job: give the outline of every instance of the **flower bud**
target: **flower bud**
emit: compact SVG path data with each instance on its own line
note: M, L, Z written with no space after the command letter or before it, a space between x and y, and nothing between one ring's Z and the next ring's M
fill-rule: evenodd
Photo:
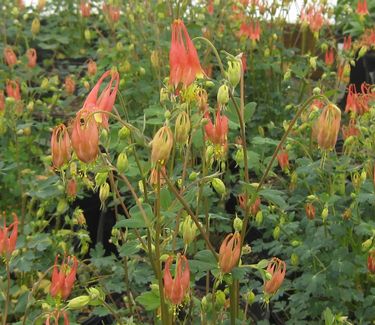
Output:
M309 220L313 220L315 217L315 208L313 204L312 203L308 203L305 205L305 209L306 215Z
M108 183L105 183L101 185L99 189L99 198L101 202L101 204L103 207L105 202L109 196L110 192L110 187Z
M70 300L69 301L67 305L68 309L81 309L89 304L90 300L90 297L86 295L81 295L83 296L79 296Z
M175 126L175 141L179 144L184 144L188 141L190 129L190 119L188 114L184 111L183 111L178 114L178 115L176 119Z
M309 63L312 69L315 71L317 67L317 57L310 57L309 59Z
M283 79L285 81L289 80L291 77L291 71L289 68L285 73Z
M243 222L236 214L236 216L233 222L233 227L235 231L240 232L242 231L243 226Z
M119 172L122 173L126 172L128 169L129 165L127 156L125 152L121 152L118 157L116 166Z
M227 85L223 85L219 88L217 96L217 100L220 105L224 105L228 103L229 99L229 89Z
M189 178L190 181L195 181L197 178L198 174L194 171L190 173Z
M239 59L237 59L228 62L228 73L227 71L228 76L228 80L232 87L235 88L238 84L240 82L241 76L241 63Z
M153 68L159 68L159 66L160 64L158 51L154 50L151 53L150 60Z
M340 128L341 114L341 110L337 106L330 102L322 111L320 116L315 125L317 140L318 144L321 149L327 150L331 150L335 147L337 140L338 135Z
M194 240L196 236L197 232L197 227L193 220L192 220L190 215L188 215L183 222L180 227L180 232L182 233L184 244L187 245L191 244Z
M280 236L280 227L278 226L277 225L274 229L273 234L273 238L276 240L278 240Z
M85 29L84 33L84 37L87 42L90 43L91 39L91 31L89 29Z
M164 126L158 130L151 142L152 149L151 156L151 162L154 164L159 163L163 165L168 161L173 145L173 136L172 132L168 126Z
M91 287L87 289L90 299L90 305L93 306L97 306L101 304L105 299L105 296L103 292L102 292L98 289L94 287Z
M362 46L359 51L358 53L357 60L364 56L367 52L368 51L368 47L366 46Z
M160 91L160 102L163 103L168 101L169 99L169 92L167 88L161 88Z
M220 290L218 290L217 292L216 290L215 297L215 301L217 306L219 307L223 307L225 303L226 297L224 292Z
M217 193L222 196L225 195L226 189L225 185L221 179L217 178L213 178L213 181L212 179L211 184Z
M324 223L328 217L329 212L328 207L324 207L324 210L323 208L321 216L323 221Z
M291 258L291 263L293 266L297 266L299 262L299 258L297 254L296 253L292 253Z
M38 18L34 18L33 22L32 20L31 31L33 35L34 36L40 32L40 22Z
M366 240L367 241L362 242L362 251L364 251L364 252L370 249L372 245L373 241L373 238L370 238Z
M95 176L95 181L96 187L98 187L104 184L106 181L108 177L108 173L106 172L98 172Z
M253 291L249 291L247 295L247 303L250 305L252 305L255 299L255 293L254 295Z
M68 208L69 207L67 201L64 199L60 199L58 202L56 209L56 213L59 215L63 214Z
M256 221L256 223L259 227L262 224L263 220L263 215L262 210L259 210L256 215L255 219Z
M118 132L118 138L121 140L126 140L129 136L131 132L129 128L127 126L123 126Z

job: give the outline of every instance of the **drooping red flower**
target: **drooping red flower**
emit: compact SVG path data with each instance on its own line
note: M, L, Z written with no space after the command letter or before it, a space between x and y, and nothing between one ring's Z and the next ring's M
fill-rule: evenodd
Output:
M351 136L356 137L360 134L360 130L359 129L356 125L356 121L353 117L352 119L350 119L349 123L346 127L346 125L342 126L342 132L344 141L345 140L349 137Z
M9 67L13 67L17 62L17 57L15 53L11 47L10 46L6 46L4 49L3 53L4 55L4 59L6 63Z
M329 103L322 111L316 125L317 137L317 141L320 148L326 150L330 150L334 149L337 141L338 133L340 129L341 115L341 110L335 105L333 103Z
M177 254L177 264L174 279L172 276L170 270L171 264L173 261L173 256L169 256L167 260L165 265L163 281L164 283L164 292L165 298L173 304L177 305L181 304L186 295L188 294L190 286L190 273L189 264L187 258L183 255Z
M98 154L99 148L99 132L97 123L90 109L86 108L80 110L77 114L73 122L72 127L71 143L74 150L78 158L82 161L86 163L91 162L95 160Z
M26 53L28 60L28 64L27 64L29 68L34 68L36 66L37 56L36 50L33 48L29 48Z
M65 79L65 89L68 94L70 94L70 95L74 93L75 89L75 83L74 79L70 76L67 76Z
M237 265L240 257L241 251L241 235L237 232L228 234L222 243L220 247L219 254L219 265L220 269L223 273L227 273L231 272L233 268Z
M50 293L52 297L60 296L64 301L68 298L71 292L76 278L76 274L78 266L78 261L75 256L64 257L63 262L59 268L57 264L58 260L58 254L55 258L55 262L54 264L51 282Z
M242 36L250 39L253 41L258 41L260 40L261 30L259 21L253 21L247 24L244 21L241 25L238 34L239 37L243 37Z
M273 257L269 263L267 267L267 272L271 274L271 278L270 280L266 280L264 286L264 292L267 294L271 295L277 292L284 280L286 272L286 263L283 261L275 257Z
M8 226L6 226L6 219L5 214L4 212L3 217L4 220L3 227L0 227L0 256L5 256L9 257L13 252L15 250L18 234L18 219L16 214L14 213L12 214L13 218L13 223L12 223Z
M208 0L207 9L208 13L211 15L213 15L214 11L214 4L213 0Z
M358 15L363 16L368 15L369 11L368 13L367 1L365 0L358 0L356 12Z
M225 146L226 146L227 142L228 126L228 119L225 115L221 115L219 109L217 109L215 123L212 123L211 119L209 117L209 113L210 112L206 111L205 116L208 120L208 122L205 126L205 130L207 138L214 144Z
M91 59L90 59L88 63L87 64L87 72L89 76L95 76L97 72L97 67L96 62Z
M108 70L103 74L89 94L86 99L83 105L82 109L86 109L89 111L100 111L111 112L115 102L120 80L119 73L116 71ZM108 128L108 114L99 113L94 115L97 122L101 123L104 127ZM111 79L107 85L102 91L99 96L100 88L104 80L109 77L111 77Z
M305 210L307 218L311 220L313 220L315 217L315 208L313 204L311 203L307 203L305 206Z
M103 3L103 8L102 6L103 13L107 16L109 21L113 23L115 23L119 21L120 17L120 8L114 5L108 4Z
M322 27L324 23L323 12L321 7L319 8L312 6L308 6L302 10L301 15L301 21L303 24L307 24L312 32L315 33L319 32Z
M332 48L329 49L328 48L325 54L325 62L327 66L332 66L334 62L335 58L334 53L334 49Z
M91 8L89 1L83 0L81 0L80 5L80 9L82 17L88 17L90 16Z
M18 82L13 80L7 80L6 89L7 97L11 97L15 99L17 101L21 100L21 96L20 89Z
M197 51L182 20L178 19L173 22L172 27L171 46L169 55L170 71L170 83L176 87L181 83L186 87L190 85L195 79L197 77L203 76L203 70L200 63Z
M285 150L280 150L278 154L277 153L277 158L279 165L282 170L285 170L289 168L289 159L288 152Z
M373 251L370 251L368 256L367 263L368 268L369 272L375 274L375 250L371 250Z
M53 319L55 325L59 323L59 319L60 319L62 315L64 320L64 325L68 325L70 324L69 319L69 317L67 312L68 311L56 309L58 310L55 310L49 314L48 315L46 320L45 325L50 325L51 323L51 319Z
M51 140L51 149L53 166L56 168L59 168L69 161L71 157L71 147L69 135L67 128L64 124L60 124L54 128L52 133Z
M72 199L76 199L75 198L77 194L77 183L75 179L73 178L69 180L68 179L66 186L66 193L68 197L68 198Z
M352 40L351 35L347 36L344 37L343 49L344 51L349 52L351 50Z
M259 197L257 197L252 205L248 205L248 209L249 209L251 215L254 216L257 214L260 209L260 207L261 201ZM246 207L246 197L244 193L239 195L238 196L238 202L242 210L245 211Z

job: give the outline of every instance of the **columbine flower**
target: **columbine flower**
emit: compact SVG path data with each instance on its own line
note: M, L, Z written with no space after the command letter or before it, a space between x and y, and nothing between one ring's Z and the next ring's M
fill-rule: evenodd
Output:
M55 259L52 276L51 282L50 293L53 298L58 296L65 300L68 298L71 292L76 278L76 274L78 266L78 261L75 256L66 258L64 257L63 261L60 267L57 266L58 254Z
M207 138L214 144L225 146L227 145L228 123L228 119L225 115L221 116L220 114L220 110L218 108L216 115L215 123L214 125L210 119L209 120L209 115L208 111L206 111L205 116L209 121L208 122L205 126L205 130Z
M182 20L178 19L173 22L172 27L171 46L169 55L170 69L170 83L176 87L181 83L186 87L190 85L195 79L197 77L203 76L203 70L200 64L198 55L195 47L189 36L186 28Z
M173 256L169 257L166 262L164 272L164 294L167 300L171 302L172 304L177 305L181 304L185 296L188 294L190 285L190 271L188 261L184 255L177 254L177 263L175 275L173 279L170 270L171 264L173 261Z
M120 18L120 9L116 6L109 4L108 5L104 3L102 8L104 13L108 18L109 21L113 23L116 23Z
M335 59L334 54L334 49L332 48L329 49L328 48L325 54L325 62L327 66L329 66L333 65Z
M89 17L90 15L91 7L89 2L85 0L81 0L80 4L80 8L82 17Z
M151 162L155 165L158 163L165 165L169 158L173 145L173 134L171 130L168 126L164 126L158 130L154 136L151 142L152 149L151 156Z
M255 216L258 212L260 209L261 200L258 196L253 204L254 205L248 205L248 209L250 210L250 214L253 216ZM246 199L245 194L242 194L238 195L238 202L242 210L245 211L246 207Z
M7 97L11 97L13 98L17 101L21 100L20 88L18 82L13 80L8 80L6 85L6 89Z
M71 148L69 134L65 124L61 124L56 127L53 130L51 138L51 149L53 166L56 168L59 168L69 161L71 157Z
M223 273L227 273L231 272L233 268L237 265L240 257L241 249L241 237L239 233L235 232L234 234L230 234L226 236L220 247L219 254L219 265L220 269Z
M357 7L356 11L358 15L363 16L368 15L369 11L368 13L367 1L365 0L358 0Z
M67 76L65 79L65 89L67 93L71 95L72 94L74 93L75 89L75 83L72 77L71 76Z
M335 105L330 102L323 110L318 120L316 125L317 135L317 140L318 144L321 149L330 150L334 148L337 141L337 138L340 127L341 117L341 112L339 108Z
M100 111L111 112L115 102L120 80L119 74L117 71L107 70L101 77L98 81L87 97L83 105L82 110L86 109L89 111ZM108 114L96 113L98 114L94 114L95 120L99 123L101 123L104 127L108 128ZM100 88L103 82L107 77L111 77L111 79L107 85L99 95Z
M36 50L32 48L27 49L28 67L33 68L36 66L37 57Z
M9 67L13 67L17 62L17 57L15 53L11 47L7 46L6 46L3 53L4 55L4 59L6 63Z
M3 226L4 227L0 227L0 255L3 256L8 256L8 257L12 254L15 249L18 235L18 220L17 216L14 212L13 215L13 223L11 224L7 227L6 225L6 221L5 214L3 214L4 221Z
M239 37L242 37L243 36L250 39L255 42L260 40L261 30L259 21L253 21L249 23L248 24L244 23L241 24L239 34L238 32Z
M322 12L322 8L316 8L312 6L309 6L304 9L301 13L301 18L302 24L308 25L311 31L315 34L319 32L322 27L324 23L324 20Z
M313 220L315 217L315 208L313 204L311 203L307 203L305 206L305 210L307 218L311 220Z
M284 171L285 170L289 169L289 161L288 152L285 150L281 150L277 155L277 159L279 163L280 168Z
M269 263L266 271L271 275L271 279L270 280L266 280L264 286L264 292L267 294L271 295L275 293L279 288L284 280L286 272L286 263L283 261L275 257L273 257Z
M346 127L346 125L342 126L342 132L344 141L345 140L349 137L351 136L356 137L360 134L360 130L359 129L356 125L356 120L352 118L353 119L350 119L349 123Z
M71 140L72 146L78 158L82 161L86 163L91 162L95 160L98 154L99 138L99 133L98 126L91 111L87 109L82 109L77 113L76 117L73 122Z
M96 62L91 59L90 59L88 63L87 64L87 72L89 76L95 76L97 72L97 67Z
M351 50L352 40L351 35L347 36L344 37L343 49L344 51L349 52Z

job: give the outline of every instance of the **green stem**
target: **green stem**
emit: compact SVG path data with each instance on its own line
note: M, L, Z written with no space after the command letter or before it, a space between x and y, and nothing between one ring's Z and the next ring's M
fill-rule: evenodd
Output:
M7 286L5 294L5 304L3 318L3 325L6 325L7 323L7 318L8 314L9 304L10 282L11 282L10 275L9 260L8 255L5 259L5 263L7 276Z

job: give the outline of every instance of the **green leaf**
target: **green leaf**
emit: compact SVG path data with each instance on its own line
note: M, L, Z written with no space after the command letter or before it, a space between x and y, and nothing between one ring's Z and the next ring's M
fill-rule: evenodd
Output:
M141 205L145 213L146 221L143 214L138 206L138 205L133 206L129 211L131 218L129 219L125 219L118 221L115 225L116 228L124 227L129 228L145 228L149 226L150 226L151 222L154 218L154 214L153 213L152 208L149 204L145 203L141 203L143 204Z
M284 195L282 191L280 191L272 189L264 189L259 192L260 196L273 203L280 207L283 210L285 210L288 206L286 202L283 197Z
M159 292L157 291L150 291L143 293L135 299L135 300L143 306L147 311L151 311L156 309L159 308L160 304L160 299Z

